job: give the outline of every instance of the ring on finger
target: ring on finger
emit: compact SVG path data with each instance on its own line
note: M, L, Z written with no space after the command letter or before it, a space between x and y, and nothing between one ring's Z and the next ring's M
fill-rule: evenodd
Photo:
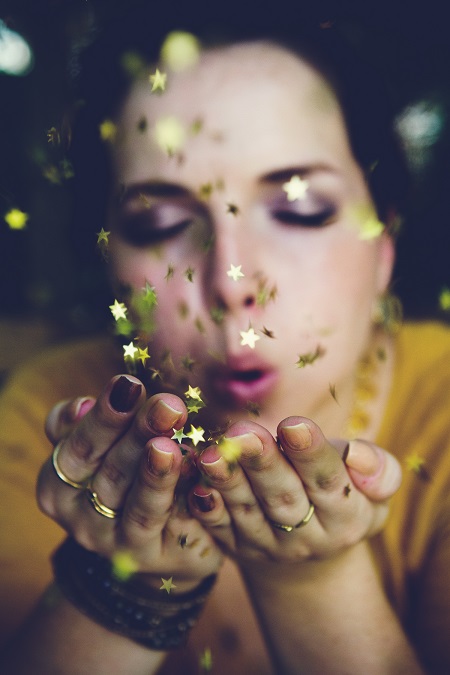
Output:
M269 521L272 527L276 528L289 533L293 531L294 529L298 529L306 525L311 519L314 513L315 509L314 505L310 502L308 511L305 517L295 525L288 525L280 523L270 520Z
M121 510L108 507L101 502L96 491L93 488L91 479L86 487L87 495L89 501L97 513L107 518L113 519L118 518L121 514Z
M66 484L76 489L84 489L86 486L86 481L89 479L86 479L82 482L78 482L71 479L62 471L59 465L58 461L58 457L61 447L61 440L55 447L52 454L52 464L55 472L59 479Z

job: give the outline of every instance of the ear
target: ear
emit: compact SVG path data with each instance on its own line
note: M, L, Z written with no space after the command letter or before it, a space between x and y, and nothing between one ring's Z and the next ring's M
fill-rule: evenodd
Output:
M378 254L379 252L377 275L377 290L379 295L382 295L388 288L392 275L393 268L395 260L395 245L392 236L385 230L381 235L378 243L379 249Z

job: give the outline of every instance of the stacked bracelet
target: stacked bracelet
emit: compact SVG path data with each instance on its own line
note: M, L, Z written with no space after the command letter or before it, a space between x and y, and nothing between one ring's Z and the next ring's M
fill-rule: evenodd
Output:
M69 537L53 555L53 565L56 580L66 598L88 617L110 630L133 640L150 649L164 650L177 648L184 645L188 632L196 623L209 593L216 579L216 574L205 578L197 588L190 592L173 596L163 596L161 592L151 588L134 577L125 582L119 581L113 576L111 561L83 548L74 540Z

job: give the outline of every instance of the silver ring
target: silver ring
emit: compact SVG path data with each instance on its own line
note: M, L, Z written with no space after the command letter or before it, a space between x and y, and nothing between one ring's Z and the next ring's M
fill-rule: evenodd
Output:
M315 506L310 502L309 509L305 517L295 525L288 525L280 523L270 520L270 524L274 527L288 533L292 532L294 529L298 529L302 527L308 523L311 519L313 515L315 510Z

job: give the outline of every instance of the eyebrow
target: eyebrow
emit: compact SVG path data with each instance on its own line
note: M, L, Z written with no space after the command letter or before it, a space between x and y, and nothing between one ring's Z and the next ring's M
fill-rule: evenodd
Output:
M285 168L277 170L264 174L259 178L259 182L264 183L278 183L288 181L292 176L297 175L303 177L308 176L314 173L325 172L335 174L337 174L337 170L331 165L324 163L316 163L316 164Z
M191 196L192 192L188 189L178 184L162 181L154 181L135 183L129 186L124 186L117 195L118 200L122 203L126 203L126 202L142 195L146 196L161 197L176 197Z

